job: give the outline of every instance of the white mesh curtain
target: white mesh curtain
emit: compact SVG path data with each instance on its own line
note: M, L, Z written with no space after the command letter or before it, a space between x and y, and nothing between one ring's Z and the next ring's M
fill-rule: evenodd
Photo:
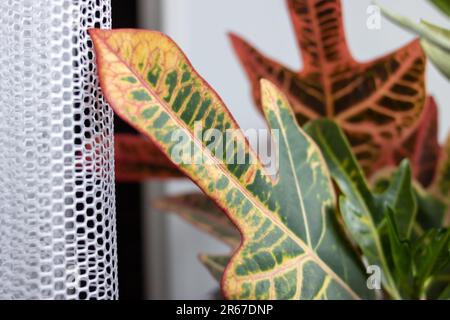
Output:
M113 147L113 114L103 99L99 90L92 46L87 34L88 29L94 27L110 28L110 0L0 0L0 299L105 299L118 298L117 277Z

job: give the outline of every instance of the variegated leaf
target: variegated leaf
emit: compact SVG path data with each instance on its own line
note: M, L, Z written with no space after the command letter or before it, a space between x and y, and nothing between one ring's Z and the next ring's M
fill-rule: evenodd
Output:
M424 110L419 120L416 125L406 132L403 138L392 142L394 152L383 154L378 163L378 165L374 166L374 171L376 172L384 168L394 167L404 159L409 158L414 177L423 187L428 187L432 183L435 176L441 148L438 139L438 109L433 97L428 97Z
M187 194L162 198L158 199L153 203L155 207L162 210L175 213L194 226L203 231L228 244L231 248L236 249L241 242L240 235L237 229L220 208L208 197L201 193L190 193L192 194Z
M409 241L405 241L398 229L395 216L397 213L393 211L391 207L387 207L385 212L388 236L391 252L394 278L399 291L402 297L409 298L414 297L414 284L412 268L412 262L411 251Z
M346 40L343 24L340 0L287 0L289 9L303 60L304 69L299 72L291 70L265 56L248 43L235 35L231 35L232 43L251 82L255 101L261 108L261 100L259 78L266 78L275 83L288 97L299 123L304 125L308 120L326 117L334 119L345 131L362 166L367 173L372 173L374 168L396 151L392 142L400 140L418 120L422 112L426 96L424 84L425 57L418 41L414 41L406 46L384 57L365 63L359 63L351 56Z
M237 143L233 143L233 157L241 150L245 151L245 164L240 164L235 161L225 161L207 147L208 143L195 132L194 121L199 120L205 129L215 128L222 132L226 129L239 129L220 98L194 70L179 48L169 39L157 32L132 30L91 30L96 52L100 81L105 96L117 114L138 130L151 138L165 154L178 163L180 169L220 206L239 229L242 235L242 242L226 269L222 282L222 290L226 298L269 299L310 299L314 298L345 299L369 298L373 295L366 287L364 275L358 263L342 241L334 220L334 195L328 172L318 149L297 125L287 102L271 84L264 82L265 107L269 124L281 132L279 151L280 173L276 181L270 178L241 133L236 130ZM174 149L186 151L180 158L173 153ZM182 140L173 139L174 131Z
M139 182L154 178L180 178L184 176L177 168L151 141L139 135L127 134L115 134L115 172L116 180L120 182Z

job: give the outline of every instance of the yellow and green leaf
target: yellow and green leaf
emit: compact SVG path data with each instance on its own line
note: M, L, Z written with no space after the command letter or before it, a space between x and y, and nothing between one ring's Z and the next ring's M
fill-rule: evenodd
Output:
M189 177L215 202L223 209L242 234L242 243L233 256L224 273L222 281L222 290L226 298L239 299L349 299L372 298L373 294L366 286L365 276L358 261L341 237L335 218L336 209L333 189L326 165L317 146L298 126L287 100L275 87L266 81L262 83L264 110L271 128L280 131L279 156L279 174L276 180L269 176L243 136L221 99L194 70L180 49L168 38L157 32L133 30L90 30L97 56L99 75L103 92L116 113L149 138L178 165L181 171ZM196 134L194 128L194 121L200 121L204 129L217 129L222 132L227 129L235 129L239 138L234 146L234 156L240 150L245 150L245 164L225 161L207 147L207 143ZM171 151L179 147L183 150L189 150L195 160L203 158L209 161L180 161ZM184 139L174 141L173 136L174 131ZM136 78L136 84L124 79Z

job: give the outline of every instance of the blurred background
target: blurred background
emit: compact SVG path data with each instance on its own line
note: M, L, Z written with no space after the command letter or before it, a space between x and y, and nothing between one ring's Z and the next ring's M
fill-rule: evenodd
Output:
M188 56L196 69L219 93L243 129L264 128L265 123L254 107L250 94L249 83L232 50L227 34L230 30L244 37L268 55L295 69L302 68L301 56L298 51L284 0L112 0L114 28L143 28L163 31L175 40ZM121 299L208 299L213 297L218 287L216 282L196 259L199 253L226 253L228 248L215 240L199 232L176 217L166 213L160 213L150 207L151 199L166 194L173 194L197 188L187 180L165 182L149 182L145 184L117 184L118 249L119 261L119 286ZM342 0L346 32L351 51L358 61L369 60L401 47L414 37L410 34L382 18L380 30L369 30L366 25L371 0ZM427 78L428 90L437 100L440 113L440 139L444 139L450 127L450 93L448 82L428 63ZM378 0L381 4L416 20L422 18L450 29L449 21L424 0ZM116 131L121 132L133 131L127 126L116 119Z

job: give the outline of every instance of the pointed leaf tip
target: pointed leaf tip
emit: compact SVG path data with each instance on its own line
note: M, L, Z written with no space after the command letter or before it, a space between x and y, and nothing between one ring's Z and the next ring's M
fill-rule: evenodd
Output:
M231 37L235 51L252 85L252 94L257 106L262 110L262 100L259 79L266 78L276 84L286 95L300 125L319 118L334 118L348 136L354 152L367 175L373 174L379 161L392 156L397 150L393 150L393 141L400 141L417 122L422 112L426 93L424 83L425 57L419 41L415 41L385 56L366 63L359 63L351 55L345 39L341 1L337 0L324 1L314 0L295 1L289 0L288 7L302 55L304 68L300 71L293 70L266 56L255 47L236 36ZM330 28L329 20L333 22Z
M225 162L209 150L204 140L197 137L194 126L195 120L202 121L203 128L222 130L229 128L239 133L235 155L240 149L248 150L245 138L223 102L194 69L176 44L155 32L113 30L96 48L97 55L101 57L98 65L103 92L115 111L138 130L152 139L165 155L174 158L173 151L175 147L190 151L194 145L194 153L211 161L207 165L203 162L184 162L177 164L201 189L221 207L240 230L244 241L226 269L222 284L225 297L247 299L303 299L326 298L330 299L371 298L372 294L365 285L365 277L355 255L348 249L334 223L334 194L326 166L321 160L320 151L299 128L287 105L280 106L278 115L271 112L271 124L286 131L286 137L280 140L280 178L275 184L269 180L261 163L253 152L244 150L246 162L242 164ZM179 131L185 139L180 146L180 142L171 138L174 131Z
M274 109L274 105L276 105L276 101L275 100L276 98L288 101L287 100L284 95L273 83L266 79L262 78L260 81L262 100L263 108L265 112L265 113L269 110Z

